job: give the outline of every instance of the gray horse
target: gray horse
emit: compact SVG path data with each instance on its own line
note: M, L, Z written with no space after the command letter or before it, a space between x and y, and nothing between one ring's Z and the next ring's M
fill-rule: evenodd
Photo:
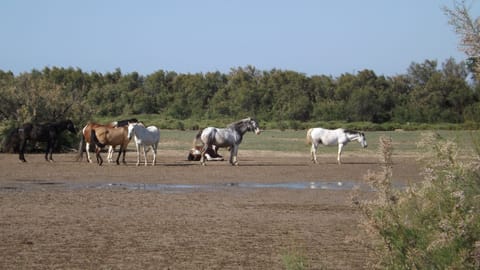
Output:
M202 132L197 134L196 140L201 142L203 144L203 148L201 152L201 157L200 162L202 165L206 165L205 160L205 152L214 145L219 148L224 148L228 147L230 150L230 158L229 160L231 165L238 165L237 155L238 151L239 145L242 142L243 136L247 131L251 131L256 133L257 135L261 132L257 122L249 117L230 124L225 128L221 128L209 127L205 128Z

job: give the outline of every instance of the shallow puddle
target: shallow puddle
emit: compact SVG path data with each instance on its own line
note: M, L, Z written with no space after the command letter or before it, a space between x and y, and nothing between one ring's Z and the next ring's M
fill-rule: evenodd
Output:
M351 181L340 181L338 182L297 182L275 183L261 183L239 182L212 184L149 184L127 183L112 183L99 185L95 188L106 189L113 189L117 188L131 190L144 190L166 192L180 192L202 190L238 189L251 189L274 188L284 189L303 190L313 189L330 190L351 190L355 188L368 189L366 185Z
M372 191L372 188L366 184L354 181L343 181L325 182L321 181L315 182L293 182L271 183L238 182L203 184L171 184L149 183L80 183L58 182L42 180L19 180L13 185L0 186L0 191L34 190L39 188L44 189L111 189L136 190L157 191L167 193L192 192L197 191L233 190L238 189L279 189L302 190L348 190L359 189L365 191ZM398 188L403 188L403 186L394 185Z

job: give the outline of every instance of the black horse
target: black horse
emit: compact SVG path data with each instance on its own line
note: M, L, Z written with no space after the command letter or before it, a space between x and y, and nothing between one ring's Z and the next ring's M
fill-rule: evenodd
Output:
M18 129L18 133L20 140L19 159L24 162L26 162L24 155L24 153L27 141L33 141L46 142L47 144L45 154L45 160L49 161L53 161L52 155L60 134L64 131L67 130L73 133L77 132L71 119L59 122L54 123L36 124L28 123L24 125Z

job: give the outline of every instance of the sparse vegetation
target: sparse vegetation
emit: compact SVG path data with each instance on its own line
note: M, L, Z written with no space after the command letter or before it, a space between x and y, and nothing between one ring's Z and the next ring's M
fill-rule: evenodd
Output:
M300 251L296 250L289 250L283 254L282 259L286 270L300 270L309 269L307 257Z
M421 161L425 163L424 181L401 190L392 187L392 161L393 145L392 140L386 137L380 137L379 147L383 165L381 172L369 173L365 178L376 191L376 198L372 200L354 200L362 212L364 218L361 225L368 235L360 239L371 252L370 268L387 269L478 269L480 265L480 173L480 153L476 151L475 156L461 157L456 143L435 133L424 134L418 146L422 151ZM474 142L478 151L479 140L474 138Z

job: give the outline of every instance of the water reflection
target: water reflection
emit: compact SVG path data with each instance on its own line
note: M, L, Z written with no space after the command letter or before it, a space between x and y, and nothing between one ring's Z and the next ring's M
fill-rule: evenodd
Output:
M184 191L207 190L230 189L253 189L274 188L300 190L316 189L327 190L352 190L356 188L363 189L369 189L367 185L352 181L337 181L335 182L297 182L275 183L263 183L241 182L236 182L213 184L171 184L147 183L149 184L141 183L117 183L101 184L95 187L97 188L104 189L116 189L139 190L161 191L166 192L179 192Z

